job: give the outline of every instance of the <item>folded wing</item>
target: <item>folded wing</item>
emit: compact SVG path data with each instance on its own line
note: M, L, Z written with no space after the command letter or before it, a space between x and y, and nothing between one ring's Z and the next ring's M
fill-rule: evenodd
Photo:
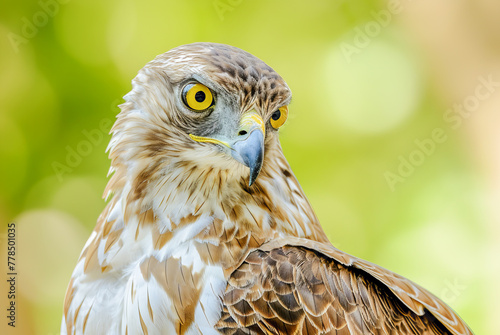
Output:
M403 277L368 262L353 257L325 244L297 238L285 239L264 245L258 250L251 252L232 274L223 298L223 314L216 327L224 334L445 334L473 334L466 324L447 306L432 294Z

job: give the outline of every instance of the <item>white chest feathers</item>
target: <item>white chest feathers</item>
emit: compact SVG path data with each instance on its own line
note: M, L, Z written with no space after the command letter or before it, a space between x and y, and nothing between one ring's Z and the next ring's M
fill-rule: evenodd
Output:
M179 228L173 232L156 227L141 227L139 235L134 234L138 226L127 224L121 234L120 241L107 248L106 239L101 233L93 234L87 245L100 244L96 248L98 266L92 271L85 268L88 252L84 252L74 272L70 287L73 293L62 323L62 333L91 334L218 334L213 327L219 319L222 308L221 296L227 286L222 267L209 265L203 262L196 245L195 236L213 222L212 217L202 216L192 223ZM102 270L105 264L106 270Z
M202 262L196 248L189 242L178 244L172 254L162 260L156 256L145 257L132 269L124 291L124 306L121 329L126 331L130 334L141 333L156 334L218 334L214 328L215 323L219 320L222 307L221 297L226 287L222 267L206 265Z

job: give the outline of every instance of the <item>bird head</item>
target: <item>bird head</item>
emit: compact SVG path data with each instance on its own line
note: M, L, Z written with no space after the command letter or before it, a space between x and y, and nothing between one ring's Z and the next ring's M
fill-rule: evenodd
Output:
M133 90L125 96L126 103L120 106L122 110L112 130L113 137L110 143L110 155L114 169L121 165L131 170L165 173L165 168L172 172L172 164L187 164L208 170L228 171L236 178L248 178L247 182L250 187L258 177L268 150L279 145L278 130L287 119L291 92L284 80L270 67L258 58L236 47L212 43L195 43L178 47L158 56L141 70L133 81Z

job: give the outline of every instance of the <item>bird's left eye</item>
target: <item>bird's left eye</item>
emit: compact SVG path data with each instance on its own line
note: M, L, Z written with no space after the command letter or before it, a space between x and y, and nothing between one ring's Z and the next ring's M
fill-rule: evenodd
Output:
M193 110L198 111L203 111L212 106L214 100L213 95L209 88L202 84L199 83L193 84L194 83L186 85L183 89L182 94L183 100L187 107Z
M282 106L284 107L281 107L277 110L271 115L270 122L273 128L277 129L283 125L287 119L288 115L288 107L286 106Z

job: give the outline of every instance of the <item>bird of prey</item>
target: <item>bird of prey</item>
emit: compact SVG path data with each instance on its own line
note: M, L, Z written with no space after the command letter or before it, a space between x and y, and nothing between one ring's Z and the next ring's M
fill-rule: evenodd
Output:
M384 268L342 252L331 245L287 161L279 144L279 129L287 119L292 92L280 75L258 58L236 47L212 43L196 43L178 47L158 56L139 71L117 117L108 149L112 176L104 192L109 201L82 252L67 289L61 330L63 334L420 334L473 334L468 327L453 310L435 296L411 281Z

